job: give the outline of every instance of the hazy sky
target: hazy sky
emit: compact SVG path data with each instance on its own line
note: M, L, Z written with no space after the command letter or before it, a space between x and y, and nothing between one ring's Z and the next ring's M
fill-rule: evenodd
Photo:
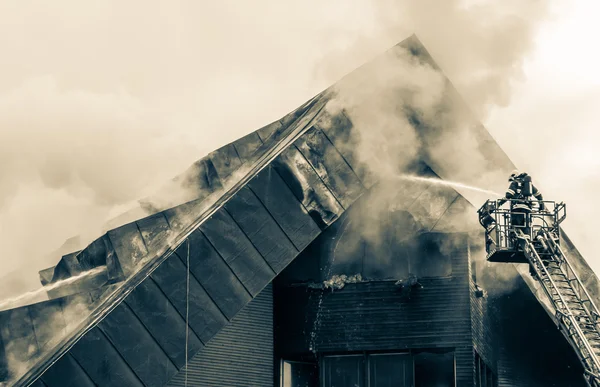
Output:
M208 152L286 114L358 66L415 32L512 160L532 174L548 199L565 200L569 209L567 230L590 264L600 271L600 258L595 257L594 224L600 212L594 199L600 173L600 158L594 155L600 141L595 129L595 113L600 109L600 57L594 50L600 31L592 1L488 0L430 0L424 1L360 0L309 0L298 2L269 0L175 1L107 0L103 2L11 0L0 2L0 202L0 270L12 278L11 291L0 288L0 296L39 285L37 271L56 263L60 257L45 256L76 233L96 237L103 223Z
M509 107L495 109L484 124L516 165L532 174L548 200L564 201L567 205L567 217L565 229L594 271L600 274L600 258L598 252L596 224L600 214L597 197L600 190L600 122L597 117L600 110L600 56L594 48L596 37L600 35L600 26L596 17L600 8L596 2L581 0L572 2L556 3L556 16L543 24L535 39L535 48L524 65L526 80L514 87Z

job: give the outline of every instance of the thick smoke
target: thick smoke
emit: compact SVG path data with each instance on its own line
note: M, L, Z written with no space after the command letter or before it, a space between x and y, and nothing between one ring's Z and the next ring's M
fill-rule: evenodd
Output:
M396 47L336 84L336 97L326 106L330 115L345 114L353 122L355 134L351 139L356 159L378 183L369 195L363 209L353 212L355 239L365 240L369 246L383 246L390 243L390 236L397 243L402 240L409 241L417 231L411 219L394 216L395 211L407 211L412 214L420 231L459 232L467 233L471 241L471 257L487 267L487 275L480 278L504 283L505 287L514 281L516 272L503 265L488 266L483 260L482 230L477 221L474 209L451 188L404 180L403 175L413 172L414 165L420 161L426 162L437 172L447 173L442 177L480 178L482 174L490 175L482 163L489 162L478 147L477 139L468 138L469 131L476 122L472 114L465 112L463 104L455 102L456 96L441 71L412 54L409 48ZM447 240L440 246L442 253L449 254L464 245L464 239ZM389 255L376 253L366 259L378 259L383 266L389 264ZM502 180L503 175L497 171L490 171ZM345 250L345 256L354 255ZM472 152L465 156L461 152Z
M492 138L482 138L477 132L478 124L494 106L503 106L509 102L511 85L521 77L521 66L525 55L531 47L536 26L546 15L545 6L540 2L504 4L499 10L492 5L480 3L467 6L458 2L435 3L423 2L418 5L401 3L389 15L403 15L398 28L390 26L390 31L397 31L411 25L444 72L457 86L448 83L438 69L414 57L409 50L397 47L362 68L358 75L352 74L342 80L336 88L337 98L327 106L330 114L338 114L343 110L358 130L357 157L381 183L369 204L368 213L361 213L360 232L365 239L374 243L383 243L384 229L389 226L382 219L395 207L407 208L415 198L405 194L403 184L396 181L416 160L424 160L441 177L504 193L510 163L504 153L491 151L484 145ZM467 206L452 214L454 224L446 225L446 231L463 231L470 234L473 245L470 253L478 262L483 260L482 231L473 208ZM493 274L485 277L508 283L514 280L515 270L500 264L487 267ZM479 207L489 196L458 189L474 205ZM444 214L435 211L436 203L430 203L429 217L438 218ZM495 14L486 19L481 16L493 10ZM428 224L425 219L421 224L429 231ZM358 48L349 54L348 58L359 52ZM536 18L523 18L524 13ZM441 31L449 33L442 38Z
M0 218L3 271L20 280L1 292L6 296L38 287L37 271L56 263L59 257L46 255L72 236L86 233L81 245L96 237L96 232L109 219L130 208L133 202L213 149L283 115L346 74L415 31L477 114L482 115L491 104L506 104L512 82L518 79L521 61L531 45L533 30L546 14L543 2L510 2L496 3L357 1L352 4L339 0L325 4L313 0L296 5L264 0L250 4L228 1L209 6L189 1L154 7L142 2L104 2L97 6L71 1L59 10L42 3L35 7L9 3L1 5L1 42L4 60L0 83L0 154L4 168L0 182ZM425 104L437 94L420 93L425 99L416 103ZM425 70L420 74L437 89L435 78L427 79ZM414 140L407 133L406 144ZM415 152L405 145L403 152Z
M491 106L508 104L512 82L519 80L522 61L532 45L532 37L538 23L546 17L545 1L469 2L449 1L306 1L294 4L271 0L249 1L204 2L184 1L154 6L142 1L62 2L60 9L44 2L33 7L13 1L0 4L0 47L3 53L3 70L0 74L0 155L3 169L0 179L0 234L2 271L12 277L0 291L1 298L39 287L37 271L57 263L60 255L47 255L73 235L83 235L71 248L77 249L99 236L106 221L135 206L139 199L210 151L286 114L355 68L415 32L464 97L477 119L483 119ZM391 177L423 153L440 155L438 162L454 162L448 169L471 166L464 176L469 184L483 183L472 177L497 182L482 171L489 156L480 154L468 133L470 114L443 114L439 106L447 91L445 81L435 69L411 60L406 52L396 52L393 62L376 61L364 79L347 79L339 91L340 101L363 134L359 155L380 177ZM414 128L414 117L442 130L435 144L424 144ZM390 208L381 206L370 212L374 220Z
M124 92L98 94L61 88L55 78L49 76L29 80L19 87L0 95L0 126L6 129L1 132L0 150L3 160L4 171L0 178L0 217L3 273L7 273L23 267L41 269L57 262L60 256L46 257L69 237L80 235L84 244L98 237L106 220L126 209L149 189L171 177L174 168L183 168L194 159L189 156L202 148L185 141L184 132L168 131L169 126L164 117L151 110L136 98ZM37 276L35 271L25 280L28 285L34 284ZM13 285L12 291L24 290Z

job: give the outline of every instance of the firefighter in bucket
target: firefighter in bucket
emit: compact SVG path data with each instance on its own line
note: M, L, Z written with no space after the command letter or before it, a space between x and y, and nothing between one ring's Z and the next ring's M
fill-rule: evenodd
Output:
M505 203L510 200L510 215L511 228L515 233L519 230L521 230L525 238L531 239L531 232L530 215L533 209L534 200L538 201L539 205L539 211L544 211L543 195L534 185L530 176L526 173L515 170L510 174L509 179L510 184L506 192L506 196L498 201L499 208ZM533 267L530 267L531 275L535 274Z
M531 230L529 222L529 214L531 214L533 207L533 197L539 202L539 210L544 212L543 194L533 185L531 177L526 173L521 173L515 170L509 177L510 184L507 190L504 198L498 201L499 208L505 203L510 200L511 210L511 225L516 229L520 229L526 237L530 237Z

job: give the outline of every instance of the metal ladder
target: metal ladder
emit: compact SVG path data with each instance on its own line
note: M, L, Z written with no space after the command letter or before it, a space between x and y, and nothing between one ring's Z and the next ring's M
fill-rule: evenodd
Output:
M523 248L523 252L535 270L538 279L556 310L555 321L560 330L574 349L584 368L584 377L589 387L600 387L600 314L581 281L573 269L554 236L546 230L541 230L534 241L524 237L520 231L517 237Z

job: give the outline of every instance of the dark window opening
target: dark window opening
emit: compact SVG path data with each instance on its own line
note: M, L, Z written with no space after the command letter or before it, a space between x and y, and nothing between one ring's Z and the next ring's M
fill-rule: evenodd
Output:
M341 356L324 356L322 374L323 386L330 387L366 387L364 378L365 372L365 355L343 355Z
M497 387L497 380L496 376L491 369L477 353L475 353L475 369L476 373L475 378L475 387Z
M455 387L454 356L454 351L442 350L422 351L415 353L404 352L398 353L369 353L338 355L326 355L321 358L321 366L318 372L315 364L289 361L282 361L281 372L281 387L411 387L419 386L426 387Z
M368 357L369 367L369 387L412 387L414 378L413 367L413 358L408 354L373 354Z
M319 387L319 376L317 364L308 362L291 361L281 360L280 380L280 387Z
M415 387L455 387L454 362L454 352L439 353L429 352L422 352L414 355Z
M417 239L415 245L415 249L411 256L410 265L411 272L419 278L426 277L444 277L451 276L452 272L452 265L451 256L446 251L442 251L441 244L443 241L439 238L445 238L444 234L428 233L420 235Z

